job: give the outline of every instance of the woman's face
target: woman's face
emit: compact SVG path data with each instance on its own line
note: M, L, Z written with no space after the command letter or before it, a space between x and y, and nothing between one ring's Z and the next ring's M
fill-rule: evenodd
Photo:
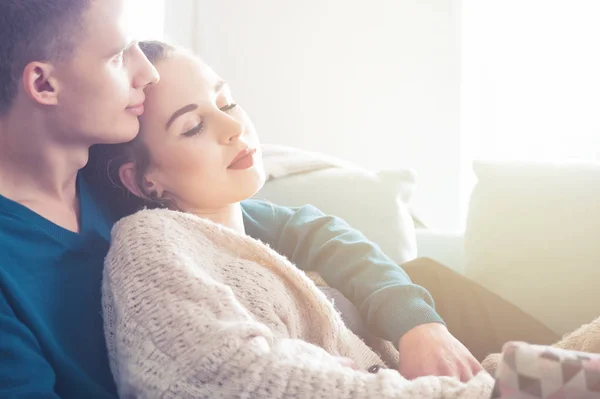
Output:
M159 197L174 200L180 210L191 212L215 210L248 198L257 192L264 185L265 178L259 146L259 141L254 127L245 111L234 102L229 87L220 77L198 58L180 52L165 60L160 61L155 65L161 77L160 82L146 90L145 112L140 119L140 140L148 150L150 157L150 165L145 176L146 192L157 192Z

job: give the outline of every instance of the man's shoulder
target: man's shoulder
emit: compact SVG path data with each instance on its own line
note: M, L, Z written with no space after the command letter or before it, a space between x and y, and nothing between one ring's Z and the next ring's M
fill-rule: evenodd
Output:
M323 212L311 204L306 204L299 206L290 206L275 204L267 200L255 199L248 199L241 203L243 211L246 213L270 213L274 215L288 215L300 213L305 214L323 215Z
M321 225L320 221L331 223L334 219L326 215L314 206L308 204L294 207L277 205L268 201L250 199L242 202L242 207L246 232L253 237L263 240L268 236L274 236L273 239L281 234L283 230L292 231L306 227L310 228L309 224L317 223Z
M6 249L9 244L9 240L7 239L10 235L10 231L13 230L12 226L14 222L10 216L5 213L0 209L0 264L5 253L6 253ZM1 263L0 265L0 269L2 267Z
M34 235L29 233L31 230L31 226L28 226L26 222L21 220L14 215L0 208L0 272L7 269L11 264L11 259L13 255L21 245L23 238Z
M22 219L17 215L2 208L0 208L0 246L7 242L6 237L21 233L25 230L30 230L34 227L25 220Z
M24 220L13 214L0 208L0 264L4 260L11 257L16 253L22 253L27 256L35 255L34 249L40 242L44 242L45 236L42 231L38 229L36 225Z
M269 208L270 209L275 209L273 208L278 206L266 200L263 200L251 198L245 200L241 202L242 209L245 210L256 210L254 209L260 210Z

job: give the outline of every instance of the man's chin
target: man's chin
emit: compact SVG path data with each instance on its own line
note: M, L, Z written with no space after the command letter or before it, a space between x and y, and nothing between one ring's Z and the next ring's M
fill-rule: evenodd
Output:
M102 144L120 144L128 142L134 139L137 135L140 127L138 119L135 117L129 117L125 120L122 120L118 127L114 127L111 131L107 131L105 137L105 142Z
M132 141L136 137L138 133L137 128L135 132L128 131L126 132L111 132L102 138L102 142L98 144L119 144L126 143Z

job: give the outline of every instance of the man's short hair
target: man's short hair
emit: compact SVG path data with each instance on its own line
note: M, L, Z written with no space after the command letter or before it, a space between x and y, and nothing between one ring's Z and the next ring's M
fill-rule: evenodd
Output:
M92 0L0 0L0 116L5 115L10 108L16 96L20 80L24 69L27 64L34 61L55 61L64 59L70 56L74 50L77 39L83 30L83 20L84 14Z

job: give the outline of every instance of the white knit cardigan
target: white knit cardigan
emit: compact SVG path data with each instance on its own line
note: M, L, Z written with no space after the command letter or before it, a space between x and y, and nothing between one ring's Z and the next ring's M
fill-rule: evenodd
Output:
M482 373L466 385L452 378L427 377L408 382L396 370L384 369L374 374L365 371L371 366L382 363L378 356L345 326L330 302L306 275L287 260L259 241L193 215L165 210L145 210L117 222L112 233L112 246L106 259L103 283L103 306L106 337L112 372L121 398L446 398L489 398L493 382L490 376ZM339 357L351 358L360 370L355 370L341 362Z

